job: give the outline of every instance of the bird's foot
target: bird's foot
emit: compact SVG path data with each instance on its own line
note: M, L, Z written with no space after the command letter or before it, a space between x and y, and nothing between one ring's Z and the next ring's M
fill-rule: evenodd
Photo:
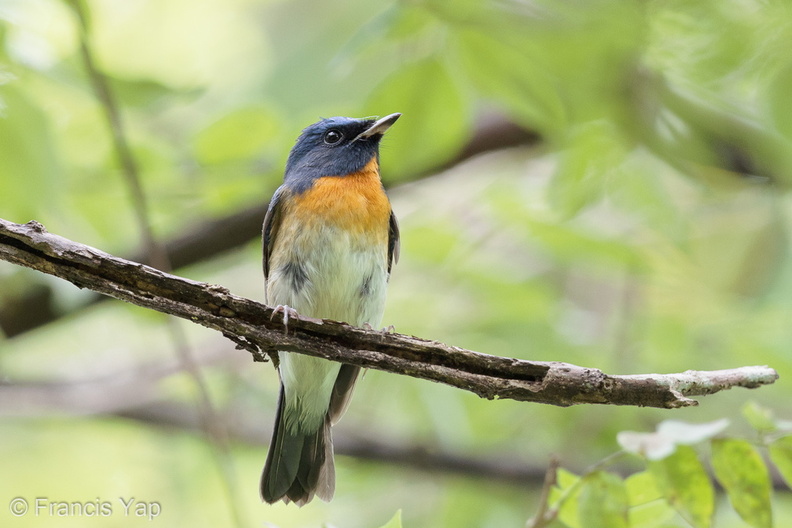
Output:
M394 333L395 333L395 328L392 324L387 327L383 328L378 331L381 333L387 334ZM367 322L365 322L361 325L363 329L368 330L376 330Z
M278 305L272 309L273 311L270 317L270 321L279 313L283 314L282 322L284 327L284 333L288 336L288 322L291 317L299 317L298 312L294 309L286 305Z

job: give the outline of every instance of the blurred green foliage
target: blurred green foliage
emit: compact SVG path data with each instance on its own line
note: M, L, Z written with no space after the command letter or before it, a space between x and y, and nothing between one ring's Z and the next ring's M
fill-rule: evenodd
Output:
M383 175L402 225L402 258L392 277L386 321L401 331L499 355L584 364L614 373L663 372L770 364L782 374L779 383L749 396L789 420L792 328L792 268L788 251L792 147L792 7L781 0L613 1L486 0L318 3L310 0L87 0L91 48L121 105L124 127L140 166L157 236L168 237L266 200L279 183L285 158L301 128L322 116L405 114L382 146ZM135 253L140 239L109 131L79 55L79 25L69 2L57 0L0 0L0 217L21 223L35 218L54 232L119 255ZM200 526L229 524L229 507L209 448L201 436L99 416L67 418L22 411L0 422L0 503L17 496L86 501L132 495L161 502L166 524ZM567 468L585 468L613 451L618 430L650 430L672 411L590 407L564 409L485 401L446 387L370 371L337 432L476 457L508 457L511 465L544 465L554 452ZM537 489L339 458L337 498L301 509L259 504L255 486L265 452L239 443L233 449L240 508L251 525L381 527L401 508L404 526L521 526L538 508ZM0 379L8 383L91 380L173 357L162 319L137 309L104 303L31 333L0 342ZM272 368L246 362L209 368L212 393L218 407L266 423L272 420L277 384ZM491 115L500 114L540 135L540 145L485 154L434 177L399 186L451 161ZM260 300L262 294L258 243L178 272ZM583 514L639 525L640 476L617 484L612 473L598 473L576 504ZM0 264L0 306L36 285L47 284L64 312L82 302L86 293L46 277ZM735 391L705 398L700 407L673 411L674 418L696 421L736 416L747 394ZM145 397L194 402L195 391L186 375L170 376ZM2 526L83 525L82 519L15 518L0 504ZM232 347L201 328L185 329L195 350ZM712 500L718 527L745 526L724 501ZM772 501L776 526L792 520L789 494L777 493ZM789 446L780 441L769 448L776 465L789 481ZM643 520L660 518L661 526L685 525L646 509ZM709 515L697 498L691 518ZM117 515L104 520L124 527L131 521Z

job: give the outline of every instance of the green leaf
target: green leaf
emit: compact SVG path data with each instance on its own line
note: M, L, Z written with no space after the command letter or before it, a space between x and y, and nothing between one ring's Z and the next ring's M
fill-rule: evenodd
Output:
M390 521L389 521L380 528L402 528L401 515L401 509L398 509Z
M734 508L744 521L755 528L768 528L772 526L771 485L769 474L766 466L760 454L749 442L739 439L717 439L712 441L712 466L716 477L726 491Z
M567 147L562 153L558 168L551 181L548 193L549 201L565 219L573 216L586 206L596 202L602 195L606 182L616 171L620 171L627 154L627 148L612 125L605 121L596 121L583 124L576 128L569 138Z
M625 480L625 485L627 490L630 507L643 504L659 499L663 499L663 495L658 488L652 474L647 471L643 471L632 475Z
M761 433L766 433L774 431L778 428L774 418L773 412L769 409L760 405L753 401L749 401L740 409L744 417L755 430Z
M214 164L237 160L252 158L261 155L273 141L280 129L278 120L269 109L259 106L255 106L236 110L223 116L199 132L195 137L193 144L196 157L201 164Z
M646 266L642 256L636 252L634 248L620 241L588 233L568 224L561 224L536 218L530 215L518 216L519 224L514 225L514 229L522 229L526 237L533 244L539 244L561 262L576 265L584 262L588 269L612 270L617 266L628 266L638 272L642 271ZM518 211L505 209L510 202L505 200L502 214L504 219L513 218L518 215ZM521 205L513 201L515 208Z
M570 489L578 483L581 477L562 468L557 471L556 480L556 486L551 491L549 502L553 507L559 510L559 520L570 528L582 528L579 522L578 507L578 500L581 490L579 488L569 493Z
M494 98L508 108L513 117L525 125L546 134L562 129L566 120L566 111L558 94L558 87L553 83L546 70L538 64L540 54L523 42L521 46L509 44L496 36L473 30L460 30L455 33L456 38L454 42L458 51L460 60L472 82L485 94Z
M769 109L768 114L770 118L779 131L784 134L787 138L792 139L792 100L790 100L789 94L792 87L792 64L787 63L774 77L770 82L768 88L768 103Z
M578 515L581 526L593 528L619 528L628 526L627 520L628 495L623 481L615 474L602 471L597 471L586 476L579 495Z
M629 527L634 528L649 528L656 527L675 516L676 512L668 503L658 488L654 478L649 471L643 471L632 475L625 480L625 485L627 490L629 507L628 513Z
M625 160L622 168L607 180L606 194L608 202L631 215L641 218L646 225L664 233L672 239L683 236L685 224L681 224L677 221L682 213L679 205L673 195L665 185L664 179L657 176L661 171L660 162L651 159L646 153L633 152Z
M114 77L108 77L111 89L121 103L127 106L139 107L141 108L150 107L162 102L166 98L177 94L180 96L198 96L197 90L192 92L176 92L164 84L150 79L134 79L116 76Z
M25 222L36 217L41 208L52 209L56 202L55 197L60 196L58 182L62 181L60 164L52 136L48 119L37 102L34 101L13 81L0 86L0 167L0 208L5 218L19 222Z
M788 487L792 488L792 434L778 439L769 445L769 450L770 458L776 466Z
M404 115L382 141L381 152L384 176L391 180L425 169L437 167L458 153L469 135L470 125L468 104L443 63L434 58L427 58L404 66L389 77L374 90L365 107L374 114L383 115L399 111Z
M657 527L676 516L675 510L663 499L659 499L641 505L630 507L628 511L628 521L630 528L652 528Z
M674 454L663 459L649 462L649 470L654 477L659 490L663 493L666 499L680 514L685 519L697 528L710 526L714 510L714 491L713 486L701 462L692 448L684 445L679 445Z
M581 477L563 468L559 468L556 477L557 485L561 490L565 490L572 487L579 481Z

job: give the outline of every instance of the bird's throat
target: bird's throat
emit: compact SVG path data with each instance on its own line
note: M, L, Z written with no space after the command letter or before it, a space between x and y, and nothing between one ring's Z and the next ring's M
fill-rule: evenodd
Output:
M304 223L321 222L352 232L364 232L381 236L384 244L387 239L387 231L390 212L390 205L381 183L377 159L373 158L359 172L341 176L329 176L317 178L309 189L295 197L295 212L300 215L299 221Z

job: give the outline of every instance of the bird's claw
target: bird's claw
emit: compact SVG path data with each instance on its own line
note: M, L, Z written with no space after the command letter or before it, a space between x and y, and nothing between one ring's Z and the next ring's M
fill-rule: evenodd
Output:
M395 333L395 327L394 325L390 325L386 327L379 330L380 333L388 334L393 333ZM371 325L370 323L366 322L365 322L361 325L363 329L368 330L375 330Z
M288 323L290 318L293 317L298 318L298 312L294 309L286 305L277 305L273 310L270 318L271 322L276 315L276 314L281 313L283 314L282 323L284 327L284 333L288 336Z

